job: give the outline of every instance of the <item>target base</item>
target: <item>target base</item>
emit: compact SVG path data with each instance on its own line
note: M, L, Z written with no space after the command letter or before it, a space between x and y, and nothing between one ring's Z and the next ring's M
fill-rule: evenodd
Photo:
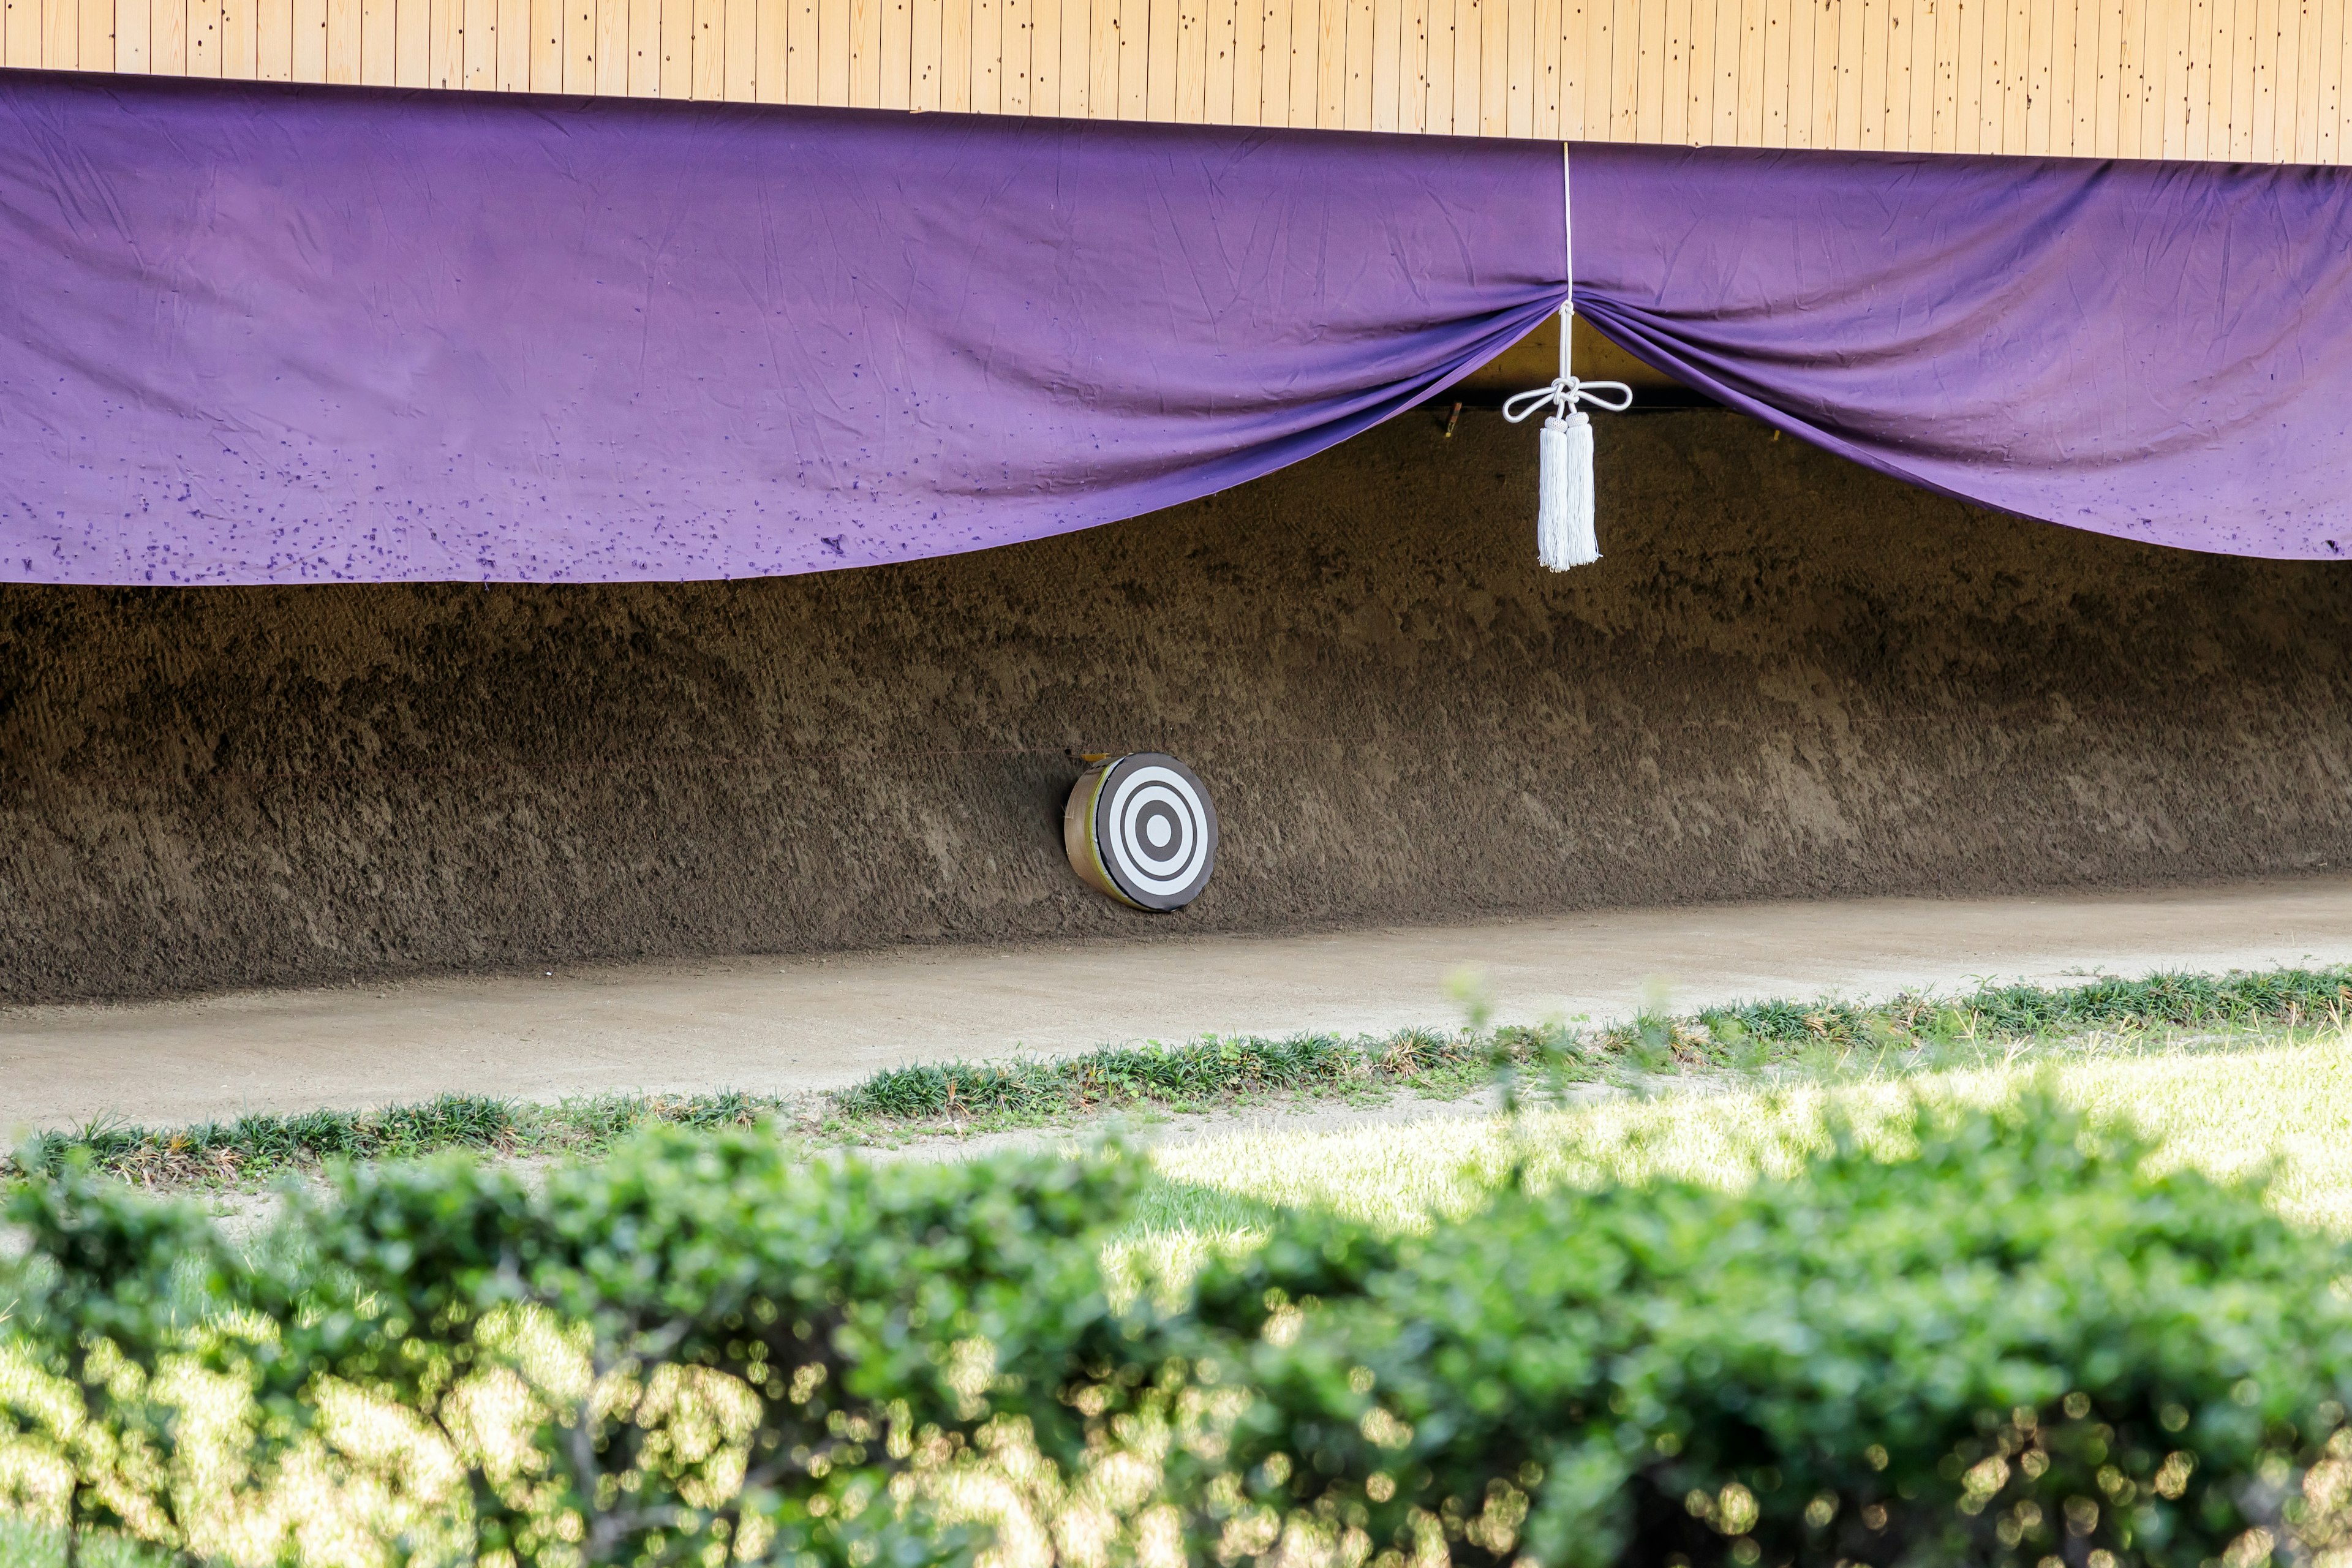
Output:
M1163 913L1182 908L1199 895L1213 872L1219 835L1217 818L1204 784L1187 766L1164 753L1142 752L1100 760L1076 780L1065 808L1065 852L1082 880L1131 908Z

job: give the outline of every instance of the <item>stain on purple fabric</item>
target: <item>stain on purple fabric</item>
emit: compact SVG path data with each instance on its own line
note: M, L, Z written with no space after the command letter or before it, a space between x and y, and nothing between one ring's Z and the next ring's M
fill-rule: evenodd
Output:
M0 71L0 579L110 584L694 579L791 574L950 553L1077 529L1181 502L1258 476L1339 441L1440 390L1556 310L1565 287L1557 146L852 111L186 82Z
M1877 469L1953 496L2046 521L2192 550L2278 558L2342 558L2352 541L2352 169L2141 162L1679 149L1591 144L1573 150L1577 307L1622 347L1718 398Z

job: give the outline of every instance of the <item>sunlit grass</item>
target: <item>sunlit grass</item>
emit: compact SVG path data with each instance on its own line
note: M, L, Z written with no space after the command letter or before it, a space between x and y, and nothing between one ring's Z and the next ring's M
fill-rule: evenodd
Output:
M1280 1208L1318 1205L1395 1229L1417 1227L1476 1204L1482 1191L1522 1161L1538 1178L1606 1184L1670 1176L1735 1185L1766 1166L1786 1167L1827 1142L1827 1114L1833 1110L1866 1128L1895 1114L1912 1093L1984 1105L2011 1098L2038 1079L2083 1109L2125 1116L2163 1142L2163 1158L2220 1175L2247 1174L2275 1160L2271 1201L2286 1219L2352 1236L2352 1037L2335 1031L2265 1047L2173 1056L2136 1047L2045 1061L1828 1085L1744 1086L1494 1117L1442 1119L1318 1133L1268 1129L1160 1149L1152 1155L1158 1175L1117 1262L1180 1279L1210 1249L1253 1245Z

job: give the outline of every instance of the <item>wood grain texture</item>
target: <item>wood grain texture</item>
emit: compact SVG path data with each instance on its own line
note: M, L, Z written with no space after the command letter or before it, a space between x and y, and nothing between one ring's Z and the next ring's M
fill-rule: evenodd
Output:
M1191 122L1721 145L2329 163L2352 162L2346 121L2352 50L2347 0L0 0L0 65L480 89L607 94Z

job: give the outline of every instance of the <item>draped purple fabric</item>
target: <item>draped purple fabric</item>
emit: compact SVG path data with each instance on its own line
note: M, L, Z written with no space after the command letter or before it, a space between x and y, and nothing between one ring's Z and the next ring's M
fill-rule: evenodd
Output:
M1565 285L1559 148L1539 143L0 73L0 579L93 583L679 579L783 574L949 553L1092 525L1199 497L1311 454L1437 392L1556 309ZM2352 200L2343 171L1587 146L1574 153L1578 307L1630 350L1728 402L1889 473L2026 515L2199 550L2330 558L2351 538Z
M1432 395L1540 322L1566 289L1557 145L1180 131L1146 125L0 73L0 578L89 583L695 579L786 574L943 554L1089 526L1200 497L1306 457Z
M2051 521L2189 549L2279 558L2342 558L2352 542L2352 169L2140 162L1764 152L1591 145L1573 150L1577 308L1623 348L1696 387L1866 465L1959 498Z

